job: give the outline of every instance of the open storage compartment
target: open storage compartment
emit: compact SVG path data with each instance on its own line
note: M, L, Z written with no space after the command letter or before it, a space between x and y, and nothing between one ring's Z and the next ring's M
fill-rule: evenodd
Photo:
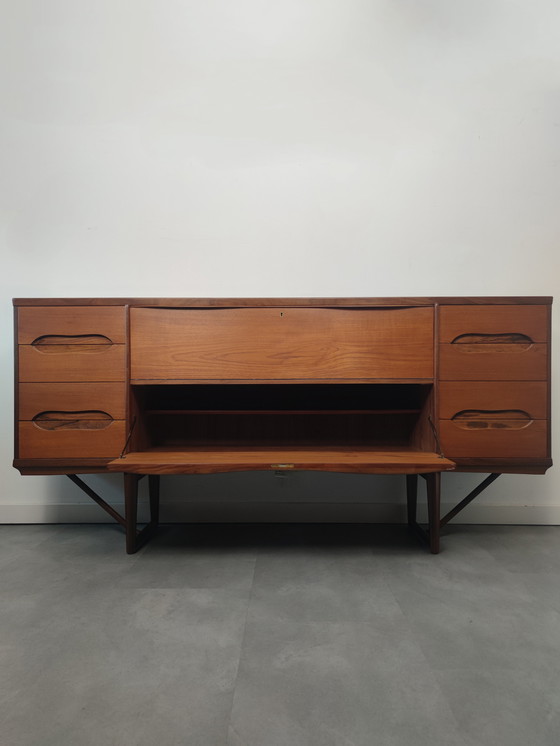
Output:
M370 473L432 471L452 468L453 464L440 456L437 452L431 413L433 388L431 384L242 384L156 384L132 386L131 393L134 424L126 455L111 464L108 468L141 473L204 473L222 471L289 468Z
M133 388L144 441L143 447L252 446L359 446L420 447L422 431L426 429L426 410L432 386L417 384L293 384L287 385L275 384L150 385Z

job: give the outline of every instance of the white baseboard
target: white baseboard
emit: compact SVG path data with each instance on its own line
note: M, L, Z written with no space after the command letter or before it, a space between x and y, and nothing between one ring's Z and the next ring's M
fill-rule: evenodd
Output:
M285 522L406 523L406 508L404 503L333 503L272 502L262 503L254 501L218 502L208 501L200 502L175 500L161 502L161 523L203 522L246 523L263 522ZM58 504L0 504L0 524L99 523L112 522L111 517L93 503ZM521 506L478 504L474 502L452 521L459 524L560 525L560 505L531 505ZM147 505L141 500L138 519L145 521L147 517ZM419 521L426 521L425 507L419 504ZM124 504L113 503L113 507L123 515ZM442 504L442 515L452 508L453 504Z

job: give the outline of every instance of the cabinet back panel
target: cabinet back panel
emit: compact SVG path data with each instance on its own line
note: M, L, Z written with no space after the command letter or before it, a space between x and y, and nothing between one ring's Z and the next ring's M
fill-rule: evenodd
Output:
M216 413L186 414L160 414L148 416L146 425L151 446L222 445L314 445L335 444L346 447L366 445L410 446L418 414L397 414L383 415L354 413L350 414L294 413L280 414L274 413L249 413L232 415Z
M246 383L232 385L228 384L211 383L205 384L157 385L153 384L132 387L135 394L141 397L142 408L148 411L201 410L225 411L230 410L242 411L297 410L301 411L314 410L322 411L335 410L421 410L432 390L432 384L361 384L349 383L292 384L288 385L271 383L265 385Z

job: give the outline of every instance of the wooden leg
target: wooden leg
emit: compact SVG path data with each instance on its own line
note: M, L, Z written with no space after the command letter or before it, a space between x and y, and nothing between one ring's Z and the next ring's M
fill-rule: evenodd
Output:
M426 474L427 490L428 512L429 534L429 540L430 550L432 554L437 554L440 550L440 501L441 479L441 472Z
M160 486L160 475L149 475L148 479L149 483L150 520L150 522L156 526L159 522L159 508Z
M143 475L124 473L125 514L124 523L126 534L126 553L132 554L138 551L155 533L159 519L159 475L149 476L150 522L139 531L137 524L138 502L138 484Z
M408 525L413 527L416 523L417 509L418 478L418 474L408 474L406 477L407 503Z
M139 475L124 473L125 518L126 542L126 553L131 554L136 552L138 548L137 541L137 517L138 489Z

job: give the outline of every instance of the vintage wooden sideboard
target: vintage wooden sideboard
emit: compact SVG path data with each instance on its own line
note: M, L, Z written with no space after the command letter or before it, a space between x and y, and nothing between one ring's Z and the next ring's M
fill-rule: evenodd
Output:
M550 297L466 297L456 298L248 299L15 299L16 361L15 467L23 474L64 474L125 527L127 552L135 552L154 532L158 524L159 478L161 474L199 474L253 470L314 470L349 473L406 475L408 523L428 541L432 553L439 552L440 528L502 473L543 474L550 465ZM489 475L447 515L440 516L440 474L447 470L481 472ZM118 472L124 473L125 512L122 516L88 486L78 474ZM137 527L138 480L148 475L151 519L143 529ZM419 526L416 509L418 476L425 477L428 507L428 528Z

